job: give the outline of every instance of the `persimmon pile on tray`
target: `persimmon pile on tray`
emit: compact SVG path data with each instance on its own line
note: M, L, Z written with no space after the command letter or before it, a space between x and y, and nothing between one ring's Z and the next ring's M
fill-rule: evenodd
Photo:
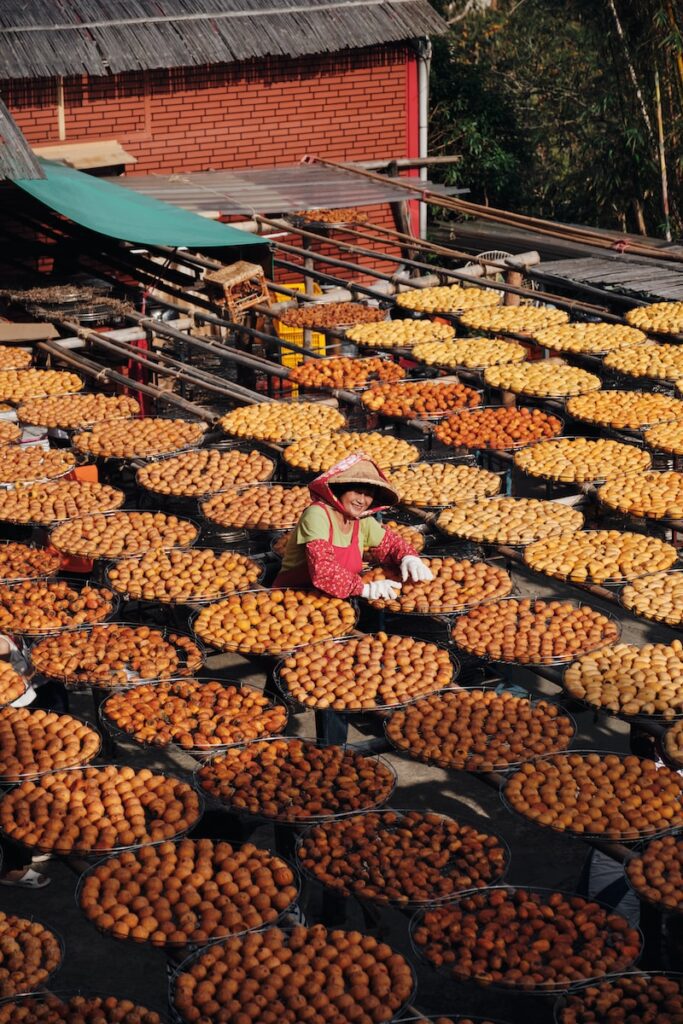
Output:
M677 766L683 767L683 719L671 727L666 730L662 743L664 751L668 760Z
M51 449L47 450L37 446L24 447L14 446L0 447L0 484L12 484L48 480L67 474L76 466L75 455L67 449Z
M637 431L657 423L683 418L683 400L665 394L650 392L638 392L623 390L608 390L569 398L566 406L568 414L582 421L621 430Z
M683 573L675 570L669 572L659 572L636 579L622 589L619 599L625 608L642 617L674 626L679 626L683 621Z
M59 996L46 992L30 995L23 995L15 1000L9 1001L0 1006L0 1024L119 1024L123 1021L127 1024L163 1024L161 1017L155 1012L126 999L110 996L83 995Z
M647 378L662 382L675 382L683 378L683 351L678 345L646 343L632 348L622 349L609 353L605 358L603 364L606 368L633 378Z
M409 349L421 342L445 340L454 337L455 331L451 325L430 320L391 320L374 324L360 325L349 328L346 332L346 337L361 347L373 348L377 350L403 348Z
M284 1022L295 1024L319 1019L333 1021L355 1021L361 1024L389 1021L410 998L414 985L413 972L408 962L388 945L358 931L329 930L321 924L310 927L297 926L288 932L275 927L230 938L203 953L175 976L171 1001L180 1018L190 1024L199 1019L209 1024L277 1024Z
M220 419L219 425L227 434L242 438L267 441L277 443L331 433L345 426L345 418L339 410L328 405L315 402L274 402L269 403L238 407Z
M479 369L483 367L501 364L522 362L527 354L523 346L515 342L483 337L477 338L454 339L446 342L427 342L416 345L412 351L412 357L418 362L431 366L437 366L449 369L457 369L461 367L468 369Z
M498 305L501 298L499 293L489 289L473 287L469 288L457 284L449 286L440 286L409 290L398 294L396 300L397 304L401 307L416 311L430 313L449 312L454 313L468 309Z
M160 629L144 625L135 626L117 623L66 632L41 640L31 649L31 661L34 668L48 677L62 680L67 685L83 684L105 689L123 687L158 678L167 679L177 675L187 675L201 667L203 656L196 644L187 636L173 633L164 634Z
M522 766L505 784L505 797L511 807L530 820L553 829L581 835L595 835L601 838L628 841L683 827L683 781L677 773L652 761L629 755L620 757L615 754L577 752L554 755Z
M387 319L385 311L378 308L351 302L318 302L304 305L284 311L278 315L279 320L287 326L301 328L330 328L349 325L373 323Z
M191 785L172 777L144 769L107 765L52 772L41 776L34 781L23 781L0 801L0 826L9 837L30 847L63 853L71 853L113 850L117 847L151 843L170 838L196 825L201 813L199 798Z
M86 515L59 525L51 533L50 540L54 547L67 554L90 558L118 558L128 555L140 554L154 547L170 548L188 546L195 542L199 529L189 520L165 513L136 511Z
M507 867L506 849L499 838L475 827L440 815L413 810L403 812L388 810L381 812L371 812L313 826L303 836L297 851L298 864L325 886L341 893L382 903L406 904L445 901L464 889L481 888L501 879Z
M199 497L237 485L241 486L268 481L274 470L274 461L255 449L249 452L236 449L222 450L209 448L185 452L172 457L150 462L137 472L137 482L147 490L154 493L179 497Z
M346 224L359 224L366 223L369 218L367 213L354 207L342 207L333 209L311 209L300 211L295 215L313 223Z
M205 600L248 588L260 579L263 567L246 556L231 550L215 552L210 549L165 549L152 548L140 557L119 560L108 572L108 580L114 590L133 600L159 601L163 603Z
M152 417L143 419L105 421L94 424L91 429L73 436L73 445L76 450L96 457L124 459L141 458L166 454L200 442L206 429L206 423L177 419Z
M601 388L602 383L599 377L582 369L567 365L559 365L546 360L519 364L508 364L488 367L484 373L484 381L491 387L523 395L538 397L554 397L563 398L595 391Z
M32 352L22 348L10 346L0 346L0 370L25 370L31 366L33 358Z
M44 548L35 547L30 544L9 541L0 545L0 582L5 582L53 575L59 570L61 561L60 556L54 551Z
M334 357L326 359L310 360L290 370L289 381L306 387L326 389L362 387L372 381L397 381L405 377L405 370L398 364L386 358L373 357L360 359L348 357Z
M27 524L48 525L98 512L104 513L118 509L124 502L125 496L123 491L103 483L72 480L56 480L50 482L21 485L5 491L0 490L0 521Z
M544 441L525 448L515 454L514 459L515 466L530 476L566 483L586 484L609 479L627 474L638 473L649 468L652 460L649 452L630 444L625 444L609 439L589 439L581 437L570 437Z
M40 922L5 913L0 910L0 948L3 954L0 964L0 997L4 998L39 988L60 965L62 960L62 950L56 935Z
M462 325L474 330L480 330L492 332L516 333L533 335L540 329L568 323L569 317L565 311L548 306L538 307L529 305L509 306L496 305L496 308L484 309L473 309L464 313L460 318Z
M0 589L0 631L30 634L75 627L103 621L114 612L114 601L112 592L102 587L86 585L79 590L72 587L64 580L23 581Z
M355 625L356 613L351 603L318 592L292 589L273 589L239 593L203 608L195 621L195 633L207 643L220 650L236 650L252 654L282 654L296 647L317 640L346 635Z
M556 1019L559 1024L601 1024L607 1020L612 1024L630 1024L634 1020L641 1024L678 1024L683 1018L683 987L680 979L661 974L643 974L629 973L603 982L597 981L589 986L569 992L562 1006L558 1008Z
M0 661L0 707L7 705L12 703L24 694L26 690L26 683L23 676L16 671L8 662Z
M457 619L451 635L456 646L476 656L500 661L527 664L549 664L570 661L578 655L614 643L619 639L620 631L616 621L588 606L579 606L569 601L530 599L509 599L476 607Z
M98 928L116 938L148 942L156 946L202 944L234 933L262 927L275 921L298 897L294 873L287 863L270 852L247 843L240 847L208 839L183 839L119 854L95 866L84 878L79 893L79 904L87 919Z
M6 781L26 775L86 764L98 753L101 744L99 735L92 727L68 714L59 714L49 711L19 707L2 707L0 711L0 776Z
M533 332L533 340L545 348L559 352L587 355L602 355L608 352L641 344L646 341L646 335L637 329L619 324L597 323L572 323L558 326L542 328Z
M433 581L414 583L408 580L402 587L396 600L377 600L369 602L375 607L406 614L445 614L454 613L481 602L507 596L512 588L512 580L504 570L489 563L445 557L424 559L434 576ZM399 574L382 567L378 567L363 574L364 583L382 579L400 579Z
M504 770L519 763L550 752L565 749L571 741L574 733L573 722L555 705L539 699L534 705L530 699L518 697L506 692L475 690L451 690L422 698L405 708L393 713L387 725L387 737L396 748L419 760L443 766L477 772Z
M279 675L288 695L306 707L316 709L357 710L402 704L422 694L429 693L449 685L453 678L454 668L447 651L433 644L412 638L380 632L339 642L332 641L306 646L288 657L280 666Z
M7 445L18 441L21 436L21 430L19 426L12 422L2 420L0 423L0 445Z
M418 447L399 438L377 432L358 432L356 433L338 433L325 437L311 438L295 442L287 447L283 454L284 461L294 468L305 471L319 473L326 471L348 455L362 452L383 469L415 462L419 459L420 453Z
M678 334L683 332L683 302L659 302L629 310L625 315L626 321L631 325L646 331L668 334Z
M311 496L307 487L276 484L256 485L244 488L234 487L222 493L213 495L201 504L202 514L214 524L229 529L278 530L294 526L303 512L311 504Z
M82 380L75 374L70 372L30 368L26 370L0 370L0 401L7 402L17 405L30 398L54 395L62 395L81 391L84 385Z
M570 695L600 709L626 716L653 716L669 719L683 715L683 644L676 638L671 644L649 643L641 647L631 644L622 643L582 656L565 671L563 685Z
M164 747L174 743L186 750L210 749L219 745L240 743L266 735L276 735L284 730L288 716L284 706L271 704L266 696L255 689L211 681L186 679L146 684L110 696L103 708L109 722L141 743Z
M643 439L650 448L670 454L677 455L683 454L683 424L679 421L659 423L643 431Z
M442 444L455 448L504 450L517 447L557 435L563 430L562 420L539 409L522 407L490 406L464 413L447 416L436 428L435 436Z
M243 746L230 748L199 768L197 778L201 790L227 806L234 812L260 816L273 820L290 822L329 817L375 808L388 801L395 784L395 776L388 764L374 756L361 754L349 747L333 746L319 746L312 741L293 737L253 741Z
M361 401L366 408L379 414L392 417L410 419L435 416L457 409L474 407L480 405L481 397L477 391L457 382L441 382L437 379L432 381L413 381L376 385L371 387L363 393Z
M460 503L494 495L500 491L502 481L500 475L475 466L448 462L423 462L395 469L389 474L389 481L399 494L399 499L402 504L424 507L435 507Z
M546 575L575 582L601 584L629 580L641 575L670 568L677 558L677 551L673 546L653 537L627 531L621 532L614 530L593 530L576 533L557 534L527 546L524 551L524 561L531 568Z
M599 501L616 512L640 518L665 519L683 519L683 473L672 471L662 471L652 470L626 477L620 477L607 481L598 491Z
M515 545L525 545L559 532L581 529L584 522L583 513L560 503L536 499L504 497L487 500L478 500L442 510L436 521L438 528L447 534L479 543Z
M65 395L30 399L20 406L16 413L20 422L28 425L65 430L81 429L96 423L121 418L137 416L140 411L139 404L135 398L119 395L108 395L96 393Z
M683 911L683 843L679 836L667 835L649 842L644 850L626 863L626 871L629 881L639 896L656 905L663 910ZM683 1012L683 1001L680 1010Z
M622 916L595 902L558 892L499 887L468 896L451 905L426 910L413 931L414 942L434 966L448 968L458 978L524 989L568 989L571 984L628 968L641 952L641 936Z

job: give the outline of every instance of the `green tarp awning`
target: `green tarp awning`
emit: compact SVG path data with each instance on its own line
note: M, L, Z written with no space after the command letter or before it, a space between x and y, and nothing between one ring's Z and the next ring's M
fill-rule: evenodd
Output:
M79 171L48 161L40 160L46 177L40 180L16 179L14 184L55 211L88 229L113 238L143 245L183 246L187 248L264 246L263 239L152 198L131 191Z

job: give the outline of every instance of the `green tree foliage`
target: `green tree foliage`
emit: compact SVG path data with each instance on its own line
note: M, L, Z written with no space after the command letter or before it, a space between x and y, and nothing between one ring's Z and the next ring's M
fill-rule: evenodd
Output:
M683 22L676 0L436 0L434 4L451 24L450 34L434 41L431 90L430 152L461 154L462 162L444 174L451 181L471 188L473 200L555 219L663 235L664 224L655 96L655 71L659 73L673 236L681 236L683 222Z

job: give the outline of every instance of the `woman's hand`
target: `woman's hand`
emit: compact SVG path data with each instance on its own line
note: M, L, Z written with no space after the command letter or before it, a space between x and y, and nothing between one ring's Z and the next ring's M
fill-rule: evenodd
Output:
M368 600L394 600L397 598L402 586L400 582L385 579L381 579L365 584L361 593L362 597Z
M428 582L434 579L433 574L427 565L418 557L414 555L408 555L401 560L400 566L402 581L405 582L409 579L414 582Z

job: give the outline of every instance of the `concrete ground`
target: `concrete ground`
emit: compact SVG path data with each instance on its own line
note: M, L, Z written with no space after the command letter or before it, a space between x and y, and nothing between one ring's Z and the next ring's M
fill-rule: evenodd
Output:
M50 986L55 990L71 990L80 986L131 998L166 1012L168 984L165 955L149 946L107 939L86 922L77 907L74 896L78 875L63 859L57 858L36 865L52 877L52 885L39 892L0 887L0 907L3 911L37 916L60 934L65 942L65 960ZM502 835L512 850L508 882L574 890L587 854L587 845L536 828L509 813L502 805L498 792L468 773L437 769L389 752L387 756L399 776L391 807L428 809L454 816L465 814ZM552 998L545 996L525 997L454 983L435 974L428 966L420 965L410 949L407 914L385 909L380 915L379 928L385 939L410 956L417 969L418 987L414 1004L421 1009L455 1013L474 1012L510 1021L540 1022L552 1020ZM575 746L627 750L628 727L615 719L583 711L576 715L578 730ZM152 751L121 743L115 758L136 765L190 772L194 763L186 755ZM210 658L209 669L262 686L266 676L256 667L240 657L223 655ZM671 639L671 632L623 615L624 639L640 643L655 638ZM517 569L513 574L520 593L569 593L569 589L543 583ZM511 682L519 681L539 692L557 695L559 688L514 668L507 675ZM311 921L319 915L321 896L317 887L305 882L303 905ZM90 695L76 694L72 699L72 711L93 718ZM314 736L313 714L298 716L293 730L302 735ZM348 900L346 921L357 928L366 926L357 903ZM255 835L260 843L272 847L275 838L271 826L261 826ZM350 739L365 739L352 728Z

